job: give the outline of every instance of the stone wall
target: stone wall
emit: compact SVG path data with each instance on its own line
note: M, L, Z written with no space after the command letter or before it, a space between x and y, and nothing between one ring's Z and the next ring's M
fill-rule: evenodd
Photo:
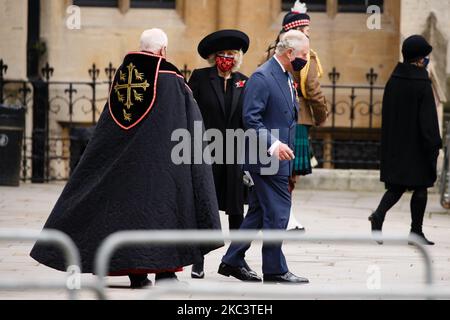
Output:
M402 40L413 34L423 34L428 38L434 47L433 60L439 81L447 97L449 97L450 90L450 86L447 86L447 81L450 77L450 52L449 48L450 30L450 0L424 0L420 1L412 0L401 0L401 18L400 31Z
M197 43L207 34L221 28L238 28L248 33L252 41L251 48L245 60L242 71L250 75L261 62L267 47L276 37L280 29L284 13L280 13L280 0L177 0L178 10L133 9L123 12L117 8L82 8L81 13L82 30L68 30L65 26L66 8L72 1L49 0L43 1L42 16L42 35L49 47L49 60L55 68L55 78L87 78L86 71L92 62L104 66L110 61L118 65L126 52L137 48L140 33L146 28L159 27L167 31L170 39L169 58L181 68L185 63L191 68L201 67L207 65L196 53ZM369 31L366 26L367 14L338 14L332 17L327 13L311 13L313 24L312 46L320 53L326 72L335 66L342 72L342 82L353 83L365 83L365 73L373 66L380 75L380 84L386 80L395 63L399 43L398 34L399 0L387 1L381 30Z
M285 13L281 11L281 0L176 0L176 10L158 9L129 9L129 0L120 0L120 8L81 8L81 30L71 30L65 25L68 17L67 8L72 4L72 0L41 0L41 37L48 47L43 61L49 61L55 70L52 80L63 81L90 81L88 70L94 62L100 70L100 81L107 80L104 70L111 61L117 68L126 52L138 49L139 36L144 29L158 27L165 30L169 37L169 60L181 68L186 64L190 69L208 66L199 56L196 49L199 42L205 35L218 29L229 28L241 29L249 34L252 42L241 71L250 75L264 59L266 48L273 42L281 28L281 22ZM400 57L400 44L403 39L413 33L426 34L435 47L433 59L434 79L440 84L444 97L447 90L445 81L450 73L450 51L447 46L450 33L450 0L386 0L380 30L368 30L367 25L368 14L337 13L337 0L328 0L328 11L323 13L310 13L312 20L312 47L319 53L326 75L322 80L322 84L330 84L327 74L335 66L341 75L338 84L367 84L366 74L371 67L379 76L376 85L384 85ZM27 0L0 0L0 9L2 16L0 23L0 58L9 66L6 78L26 78L27 4ZM51 115L51 134L64 135L63 124L69 120L67 108L63 106L61 112ZM76 123L85 124L91 121L92 116L77 104L73 118ZM108 86L103 85L98 92L98 109L104 104ZM52 94L68 98L64 87L54 87ZM77 97L90 96L90 89L78 87ZM345 92L338 99L348 99L350 93ZM348 119L344 116L340 120L344 125ZM58 100L54 100L53 107L58 108ZM379 126L379 119L375 119L375 125Z
M182 69L185 64L191 69L208 66L206 62L198 56L196 48L199 42L205 35L218 29L229 28L241 29L249 34L252 42L241 71L250 75L264 59L266 48L276 37L281 27L281 22L285 13L281 12L281 0L177 0L177 10L151 9L135 9L121 10L117 8L81 8L81 30L71 30L66 27L67 7L71 4L71 0L47 0L42 2L42 37L48 45L48 60L55 69L53 80L89 80L88 70L93 62L99 67L101 80L106 80L104 69L110 61L117 66L127 52L138 48L139 36L145 28L160 27L167 32L170 40L169 49L169 59ZM385 12L382 18L382 30L369 31L366 24L368 16L364 14L349 14L311 13L312 21L312 47L318 51L326 73L322 83L330 83L327 75L334 65L342 75L339 83L367 84L366 74L372 66L379 75L377 84L384 85L397 61L399 42L399 21L400 13L399 0L386 1ZM81 121L82 114L75 116ZM349 98L345 92L345 99ZM57 121L65 121L61 118Z
M0 12L2 12L2 17L0 20L0 37L1 41L0 50L0 59L3 59L8 68L6 76L13 78L26 78L26 69L27 63L26 59L27 49L27 0L2 0L0 3Z

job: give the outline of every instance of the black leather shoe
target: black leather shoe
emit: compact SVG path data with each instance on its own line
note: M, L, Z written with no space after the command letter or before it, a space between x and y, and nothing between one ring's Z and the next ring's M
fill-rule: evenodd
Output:
M245 267L233 267L222 262L219 268L218 273L224 276L229 277L231 276L239 280L246 282L262 282L261 278L254 274L249 272Z
M179 282L179 281L175 273L171 272L167 272L163 273L160 273L156 274L155 279L156 283L161 282Z
M288 230L290 232L294 232L305 233L306 231L307 230L303 227L296 227L296 228Z
M381 234L383 226L383 222L376 213L375 211L368 219L371 223L371 227L372 233L376 233ZM383 245L383 242L381 241L376 241L379 245Z
M268 283L269 284L273 283L286 284L297 284L299 285L304 284L308 284L309 280L305 278L299 277L295 275L290 272L285 273L287 274L281 275L264 275L264 283Z
M191 278L194 279L203 279L205 278L204 267L204 262L196 264L195 263L192 267L191 272Z
M148 287L152 285L152 282L148 279L147 275L129 275L130 281L130 288L133 289L142 289Z
M435 244L435 243L431 241L426 238L423 232L417 233L411 232L411 234L409 235L419 237L420 239L421 244L430 246L434 246ZM413 245L413 243L411 242L407 243L410 245Z
M250 274L256 277L258 277L258 274L250 268L246 261L244 261L244 267L249 273Z

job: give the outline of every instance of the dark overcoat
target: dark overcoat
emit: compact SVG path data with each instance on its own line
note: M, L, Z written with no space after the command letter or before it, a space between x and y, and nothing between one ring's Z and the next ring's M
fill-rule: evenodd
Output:
M60 230L71 237L80 251L83 273L92 273L94 258L100 244L108 236L118 231L135 230L175 230L220 229L220 221L211 166L204 164L176 164L172 158L172 152L180 141L172 141L172 134L179 129L193 133L194 121L202 121L201 114L189 88L175 67L160 57L142 57L140 53L127 55L115 79L113 86L131 79L133 83L145 83L151 85L146 92L155 92L148 97L139 96L144 91L137 87L131 91L133 105L128 109L122 105L127 103L127 87L116 92L112 90L110 98L110 108L106 107L100 118L93 137L52 212L44 228ZM200 262L208 251L221 246L221 244L206 248L188 244L172 246L133 246L121 249L114 254L110 266L110 273L119 273L124 270L170 270ZM57 249L36 243L30 255L40 263L59 270L66 270L62 254ZM138 102L154 98L152 107L146 115L146 107ZM142 119L138 124L134 119Z
M209 68L199 69L194 71L189 81L189 85L193 92L194 97L198 103L203 117L206 129L218 129L225 139L227 129L243 129L242 112L242 94L248 77L238 72L232 74L232 94L231 110L225 110L226 106L224 93L221 87L221 83L216 66ZM243 215L245 198L246 191L243 184L243 174L242 167L239 163L236 156L234 164L213 164L213 172L219 206L220 210L225 212L229 215ZM234 154L237 155L237 140L234 144ZM226 160L226 144L224 144L224 163Z
M432 187L437 179L437 160L442 144L436 105L431 82L427 70L411 64L399 63L395 69L386 86L383 100L382 123L381 179L385 184L404 186L409 188L426 187Z

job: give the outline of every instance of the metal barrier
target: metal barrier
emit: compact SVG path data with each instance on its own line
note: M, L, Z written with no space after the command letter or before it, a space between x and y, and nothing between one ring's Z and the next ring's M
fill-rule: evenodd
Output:
M303 286L269 286L261 287L261 285L255 284L251 285L243 283L236 285L227 285L205 281L203 284L196 284L187 286L167 284L161 287L157 287L150 289L143 299L148 300L159 300L163 295L183 294L187 295L196 294L202 294L207 297L216 294L232 296L234 301L245 292L245 296L250 296L255 298L271 300L292 300L293 297L298 300L303 299L309 300L314 299L368 299L372 300L381 299L443 299L450 300L450 289L445 289L428 286L414 289L408 288L398 287L393 290L366 290L336 287L328 287L325 289L315 289L311 290Z
M281 231L274 231L259 233L252 231L240 231L225 235L218 231L153 231L119 232L108 237L101 245L96 255L95 266L96 273L99 278L98 289L102 294L103 298L107 298L105 290L106 286L105 279L108 273L108 266L115 251L126 246L156 244L172 245L179 244L210 244L222 241L245 242L255 241L269 243L278 243L282 241L330 242L349 243L372 243L377 240L389 245L402 245L409 243L418 249L423 259L425 266L426 289L418 292L391 292L390 296L413 296L417 294L422 297L429 298L445 296L450 298L450 292L438 292L434 287L433 273L431 256L418 237L383 237L379 234L371 237L355 236L351 237L345 236L309 236ZM192 286L188 288L176 287L168 287L159 293L175 292L219 294L226 293L235 294L242 291L242 284L233 289L226 289L222 286L213 286L209 285L206 287ZM262 296L285 296L292 299L294 292L301 295L301 290L289 288L263 287L259 286L255 289L251 289L252 293ZM325 293L335 297L347 296L349 292L337 291ZM371 297L379 296L379 292L369 293L361 293ZM352 295L359 292L351 291ZM318 295L323 295L321 290Z
M38 241L43 244L52 244L58 247L63 253L68 269L80 270L80 258L78 250L70 237L63 233L55 230L34 231L28 230L4 229L0 229L0 241ZM66 283L46 281L24 281L20 282L16 280L0 280L0 289L15 290L23 290L27 289L34 290L48 290L63 289L68 291L69 297L72 300L77 299L77 288L70 288L67 281L69 281L73 273L68 273L68 277ZM82 287L96 292L99 297L103 293L98 291L98 285L85 284Z

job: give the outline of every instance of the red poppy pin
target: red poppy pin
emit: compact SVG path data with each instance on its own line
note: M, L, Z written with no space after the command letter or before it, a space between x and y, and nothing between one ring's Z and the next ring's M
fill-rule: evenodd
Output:
M241 80L241 81L236 82L236 88L241 88L245 87L246 82L245 80Z

